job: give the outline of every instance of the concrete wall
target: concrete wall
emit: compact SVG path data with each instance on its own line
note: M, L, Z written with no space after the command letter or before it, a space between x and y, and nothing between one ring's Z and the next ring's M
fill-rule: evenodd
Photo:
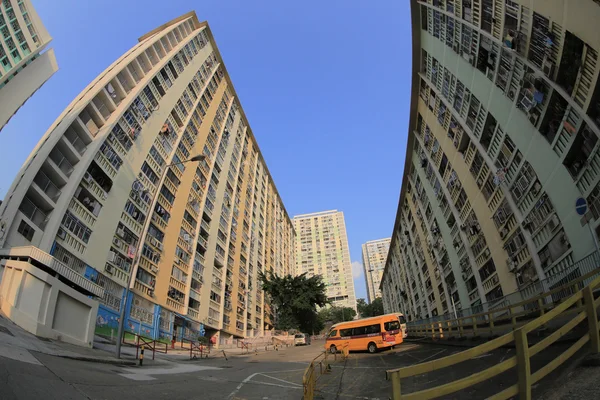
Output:
M62 341L82 346L92 347L96 316L98 311L98 302L80 293L59 281L59 280L27 262L11 260L6 260L0 284L0 308L7 317L24 329L35 335Z
M4 126L23 104L58 70L57 62L53 50L51 49L41 55L22 70L13 78L9 82L0 92L0 103L2 106L0 109L0 129Z

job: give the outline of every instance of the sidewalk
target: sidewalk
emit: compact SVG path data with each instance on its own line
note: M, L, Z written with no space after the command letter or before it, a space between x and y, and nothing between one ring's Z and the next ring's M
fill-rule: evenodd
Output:
M122 359L116 359L114 355L98 349L81 347L66 343L38 337L29 333L13 323L0 312L0 356L35 364L40 364L30 353L30 351L37 352L49 355L79 360L114 364L119 365L135 365L135 349L132 354L131 349L124 349Z
M111 341L99 336L95 336L93 348L82 347L58 341L38 337L29 333L13 323L0 312L0 356L34 364L40 364L30 352L37 352L53 356L83 361L132 366L137 365L135 346L125 345L121 346L121 359L115 358L116 346ZM190 361L190 350L177 347L172 350L169 346L167 354L157 352L153 361L152 352L146 348L144 364L163 364L177 362ZM257 348L248 350L240 348L216 349L212 348L207 358L214 359L236 357L251 357L252 355L274 350L273 346L269 346L267 351L264 346L257 346ZM279 351L285 350L284 345Z

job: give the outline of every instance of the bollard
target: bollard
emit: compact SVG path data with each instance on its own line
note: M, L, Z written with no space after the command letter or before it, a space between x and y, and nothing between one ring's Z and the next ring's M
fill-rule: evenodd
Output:
M140 353L139 358L139 366L142 366L144 357L144 344L143 346L142 344Z

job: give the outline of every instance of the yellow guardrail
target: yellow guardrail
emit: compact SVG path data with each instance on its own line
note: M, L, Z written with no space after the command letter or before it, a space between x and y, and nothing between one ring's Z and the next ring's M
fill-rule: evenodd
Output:
M303 378L303 400L313 400L316 388L316 382L320 376L330 371L330 357L333 357L335 362L337 359L337 353L331 355L329 351L325 351L313 359L305 371ZM345 343L341 349L342 359L344 360L348 358L349 354L349 344Z
M504 330L509 323L513 330L527 322L517 321L522 317L537 313L542 316L559 301L571 295L581 289L585 281L600 273L598 268L559 287L526 300L500 308L472 315L450 320L413 325L408 328L409 336L430 336L434 339L455 336L461 337L466 334L471 333L475 335L482 333L492 333Z
M519 394L520 400L531 400L531 387L571 357L589 341L591 345L589 350L593 353L600 353L600 341L597 311L600 299L594 299L593 291L600 285L600 276L586 286L546 313L513 331L488 342L457 354L412 366L386 371L386 378L392 382L393 400L408 399L431 399L457 392L494 377L514 367L517 369L518 382L491 397L494 400L508 399ZM410 377L452 366L491 351L515 341L516 355L494 366L461 379L435 387L402 395L401 390L401 379ZM530 358L542 351L574 328L587 318L589 331L560 355L532 374L530 367ZM546 338L529 347L527 334L555 319L575 312L574 317ZM554 291L542 294L541 298L550 296ZM565 286L570 287L571 283Z

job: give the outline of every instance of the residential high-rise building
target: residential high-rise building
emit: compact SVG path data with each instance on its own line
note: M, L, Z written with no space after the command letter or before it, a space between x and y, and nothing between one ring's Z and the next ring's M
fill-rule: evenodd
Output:
M0 247L35 246L105 289L98 314L98 330L114 326L123 302L124 289L133 273L132 291L125 303L127 313L126 328L154 338L196 338L203 332L224 342L234 337L257 335L272 327L272 314L258 281L259 272L290 273L294 270L294 229L260 151L207 23L201 22L192 11L142 36L137 44L100 74L65 110L46 133L23 166L0 208L3 231ZM197 163L197 154L206 157ZM141 241L141 254L135 253Z
M600 43L596 27L600 12L600 3L591 0L539 2L500 0L412 1L413 49L412 94L407 151L400 199L382 286L385 310L404 312L414 320L463 311L463 315L509 304L578 276L589 266L598 265L594 236L597 232L600 215L600 158L598 138L600 134L600 91L598 54ZM583 220L576 210L578 198L587 200L589 212Z
M296 275L306 273L310 276L321 275L327 286L327 296L334 306L350 307L356 309L356 301L348 242L343 212L333 210L294 216L293 221L296 233L295 245Z
M52 39L29 0L2 0L0 8L0 130L26 101L59 69L57 64L53 49L49 49L42 53L46 48Z
M381 279L385 266L391 238L386 238L377 240L369 241L362 245L362 256L365 275L365 279L367 290L368 301L371 302L382 295L380 289Z

